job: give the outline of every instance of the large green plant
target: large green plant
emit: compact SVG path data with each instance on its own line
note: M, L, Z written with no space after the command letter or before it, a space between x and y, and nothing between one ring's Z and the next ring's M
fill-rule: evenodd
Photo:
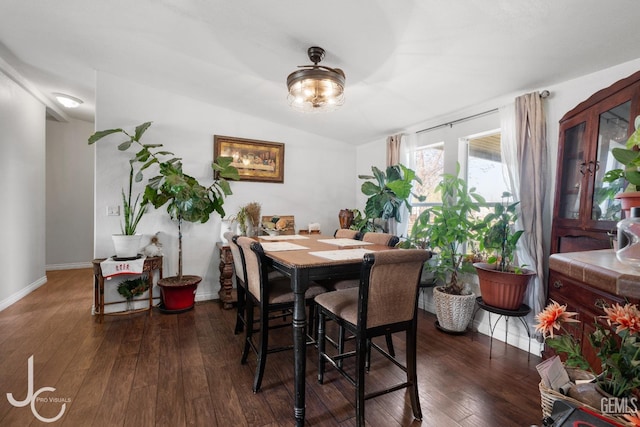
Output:
M518 241L524 232L524 230L515 230L515 225L518 218L516 209L519 203L518 201L510 204L506 202L512 195L508 192L504 192L502 196L503 202L498 202L493 205L493 211L486 215L482 224L478 231L478 236L481 250L492 252L487 261L490 264L496 264L496 269L502 272L512 272L521 273L522 269L518 266L512 265L514 260L514 255Z
M147 180L142 203L151 203L156 209L166 205L166 210L170 218L177 221L179 246L178 253L178 277L182 278L182 221L206 223L214 212L224 218L225 212L223 208L224 197L232 194L228 179L239 180L239 175L237 169L231 165L232 157L219 157L211 164L215 177L212 183L206 187L198 182L195 178L185 173L182 168L181 158L175 157L173 153L162 150L163 144L141 144L140 138L152 123L146 122L136 127L135 132L132 136L121 128L105 130L97 132L88 139L90 145L110 134L122 133L129 138L118 146L118 150L125 151L133 147L138 150L131 162L141 165L135 176L136 181L143 181L143 171L157 164L159 174Z
M423 183L416 175L415 172L401 164L386 167L386 173L373 165L372 169L373 175L358 175L359 179L371 180L375 181L366 181L362 184L361 189L362 193L368 196L364 211L366 220L360 231L376 229L374 220L378 219L387 220L392 218L401 223L401 208L404 204L410 211L411 207L409 200L412 195L419 201L424 201L425 197L416 194L412 192L413 182Z
M629 184L625 191L640 191L640 151L637 150L640 148L640 115L635 118L634 124L635 128L634 133L630 136L626 143L626 148L612 148L612 154L617 161L624 165L624 168L609 170L603 177L603 182L615 182L623 177Z
M456 174L444 174L436 189L441 195L441 204L429 207L420 214L415 222L419 224L414 232L422 239L429 242L429 247L435 252L439 254L438 262L434 267L435 275L444 283L443 290L448 293L458 295L462 294L464 290L464 284L459 281L458 275L462 268L465 257L463 250L465 243L477 240L477 231L480 226L474 215L480 210L480 205L485 203L484 198L475 192L475 188L469 188L465 180L458 177L460 169L458 164Z
M135 157L129 160L129 166L128 189L127 193L122 189L123 215L123 221L121 227L122 234L127 235L135 235L137 227L146 210L148 202L144 197L140 201L140 194L135 195L135 201L133 198L134 165L138 161ZM140 140L149 126L143 127L139 126L133 135L128 134L125 130L119 129L94 133L88 140L89 145L93 144L105 136L117 131L123 134L128 138L130 142L136 142L140 145ZM136 172L136 182L141 181L141 171ZM123 148L123 144L119 144L118 149L122 151L129 147Z

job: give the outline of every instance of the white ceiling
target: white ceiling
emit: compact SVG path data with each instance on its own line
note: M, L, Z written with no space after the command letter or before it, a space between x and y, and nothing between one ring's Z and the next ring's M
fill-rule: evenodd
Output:
M640 0L379 0L237 0L0 0L0 55L47 96L62 91L85 100L83 107L69 115L92 121L94 111L95 69L317 134L357 144L373 141L430 119L449 114L506 94L539 88L580 76L640 57L638 30ZM346 104L337 111L323 114L303 114L291 110L286 103L286 76L300 65L309 64L306 49L314 44L327 50L323 65L344 69L347 79Z

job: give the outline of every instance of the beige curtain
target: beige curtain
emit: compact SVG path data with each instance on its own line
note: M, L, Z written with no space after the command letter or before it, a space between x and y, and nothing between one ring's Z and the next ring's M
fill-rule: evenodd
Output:
M518 258L520 264L526 264L528 268L537 271L537 277L530 282L525 301L532 309L531 321L535 314L541 311L546 301L543 238L543 213L547 188L548 164L548 152L546 136L546 124L542 99L537 91L516 98L515 104L501 109L501 125L503 156L508 172L511 191L515 199L520 201L520 226L525 232L519 241Z
M387 145L386 156L387 162L386 166L391 166L400 163L400 151L401 146L402 134L398 134L391 136L387 137Z
M387 161L386 166L391 166L400 163L401 142L402 138L402 134L398 134L391 136L387 137L387 142L386 159ZM392 234L397 235L399 225L393 218L388 221L388 232ZM401 217L405 222L408 215L404 207L401 213Z

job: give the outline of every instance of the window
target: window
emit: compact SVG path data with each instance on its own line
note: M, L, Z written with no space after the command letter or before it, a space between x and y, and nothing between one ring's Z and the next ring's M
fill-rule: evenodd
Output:
M436 193L435 188L440 181L441 177L444 172L444 142L439 142L416 148L412 155L412 159L416 175L422 182L422 184L415 184L413 189L415 193L426 197L425 202L419 202L412 197L412 210L409 216L408 230L410 229L415 219L427 206L439 203L440 197L439 193Z
M499 130L471 137L467 141L468 150L467 161L467 181L470 188L475 187L477 193L484 197L487 203L502 202L502 193L509 191L503 173L504 167L501 156L501 135Z

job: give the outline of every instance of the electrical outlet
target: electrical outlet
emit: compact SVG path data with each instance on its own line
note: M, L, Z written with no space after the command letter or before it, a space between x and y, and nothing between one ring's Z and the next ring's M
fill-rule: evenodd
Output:
M107 216L119 216L120 214L120 209L119 205L115 205L117 206L107 206Z

